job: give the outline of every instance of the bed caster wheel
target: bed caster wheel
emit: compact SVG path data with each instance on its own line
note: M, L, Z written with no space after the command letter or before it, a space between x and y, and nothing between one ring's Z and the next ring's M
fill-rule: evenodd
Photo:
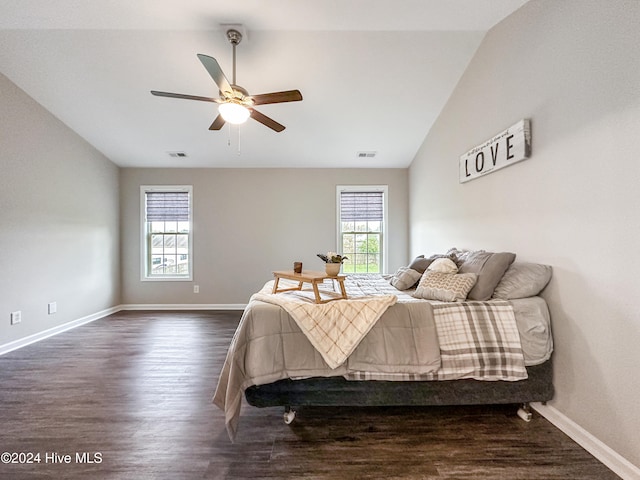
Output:
M287 408L284 413L283 419L285 424L290 425L295 419L296 415L296 411L292 409L288 408Z
M520 418L526 422L530 422L532 418L532 414L530 406L528 404L524 404L518 409L517 414Z

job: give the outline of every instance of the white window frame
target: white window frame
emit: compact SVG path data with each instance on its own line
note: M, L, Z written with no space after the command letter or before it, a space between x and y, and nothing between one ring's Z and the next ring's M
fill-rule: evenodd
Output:
M141 235L140 233L141 257L140 265L141 271L141 281L193 281L193 185L140 185L140 219ZM184 275L177 274L171 275L162 275L153 276L149 275L149 264L151 256L148 247L148 235L146 217L146 192L188 192L189 202L189 228L188 245L189 253L188 257L189 269L189 273Z
M341 205L341 192L383 192L383 223L381 235L382 251L381 273L386 273L388 270L388 246L389 242L388 231L388 185L337 185L336 190L336 226L337 239L336 237L337 252L342 254Z

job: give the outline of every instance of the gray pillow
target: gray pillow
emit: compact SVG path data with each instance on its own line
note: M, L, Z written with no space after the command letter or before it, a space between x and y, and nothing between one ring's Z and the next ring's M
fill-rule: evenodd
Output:
M432 263L433 259L428 259L423 256L425 255L420 255L413 260L409 265L408 268L416 271L421 274L425 272L429 265Z
M471 300L477 300L482 301L489 300L492 296L496 287L509 267L515 261L516 254L508 252L495 253L483 251L474 251L469 254L462 265L460 266L459 273L474 273L478 275L477 282L468 294L467 298Z
M547 265L522 262L514 262L508 269L494 291L493 297L501 299L514 299L531 297L537 295L544 289L551 279L552 273L552 267Z
M422 275L421 273L408 267L400 267L390 280L391 285L392 285L399 290L406 290L414 286L420 279Z
M409 268L413 269L421 273L421 274L425 272L434 260L441 258L448 258L454 261L459 266L456 261L455 255L447 253L448 254L434 254L427 258L424 257L424 255L420 255L413 260L409 266Z
M459 268L473 252L468 250L461 250L455 247L451 247L446 253L446 256L450 257L457 265Z

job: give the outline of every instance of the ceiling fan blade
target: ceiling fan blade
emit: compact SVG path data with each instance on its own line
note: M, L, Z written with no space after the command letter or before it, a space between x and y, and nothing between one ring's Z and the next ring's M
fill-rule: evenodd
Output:
M290 90L288 91L276 92L272 93L253 95L251 97L254 101L254 105L259 105L268 104L290 102L303 100L302 93L298 90Z
M269 117L261 113L254 109L250 109L250 116L255 120L259 122L277 132L284 131L285 127Z
M218 87L221 92L227 92L232 95L233 90L217 61L212 57L202 54L197 54L197 55L201 62L208 72Z
M217 98L197 96L192 95L173 93L169 92L153 91L152 89L151 94L156 96L160 96L172 98L193 100L202 101L212 102L217 103L221 103L223 100Z
M225 122L224 118L220 115L219 114L209 128L209 130L219 130L224 126Z

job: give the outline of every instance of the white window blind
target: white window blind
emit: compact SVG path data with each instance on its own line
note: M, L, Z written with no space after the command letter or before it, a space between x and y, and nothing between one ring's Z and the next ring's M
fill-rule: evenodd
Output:
M189 192L155 192L146 192L146 216L145 220L148 222L173 221L188 222L190 218L189 211Z
M384 217L384 205L383 192L361 191L363 192L351 191L340 193L340 211L341 221L382 221Z

